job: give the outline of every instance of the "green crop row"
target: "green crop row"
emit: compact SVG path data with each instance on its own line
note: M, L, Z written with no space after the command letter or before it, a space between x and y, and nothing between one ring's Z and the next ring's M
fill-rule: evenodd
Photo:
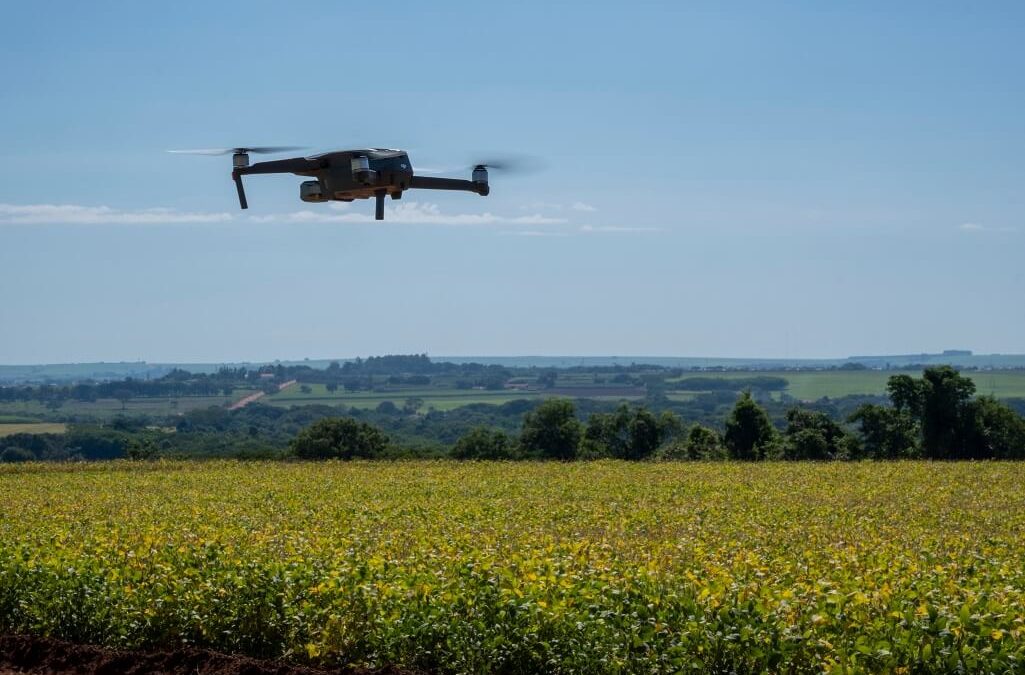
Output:
M323 664L395 665L438 672L694 673L1023 672L1025 660L1025 465L1013 463L731 464L357 462L307 464L213 462L0 467L0 629L124 647L194 644L227 651Z

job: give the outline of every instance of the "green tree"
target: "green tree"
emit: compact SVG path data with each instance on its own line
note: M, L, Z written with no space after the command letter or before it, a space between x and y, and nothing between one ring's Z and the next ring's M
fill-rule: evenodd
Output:
M975 391L975 386L971 379L962 376L950 366L929 367L923 372L921 418L923 452L926 457L940 459L970 458L975 454L967 444L974 425L974 412L972 401Z
M574 402L570 399L550 398L541 403L537 408L525 415L520 438L520 443L525 455L530 456L563 460L572 459L576 456L582 434L580 422L576 418Z
M33 461L37 459L35 455L31 451L18 447L9 447L0 452L0 463L18 463L22 462Z
M152 439L146 438L132 438L127 441L126 446L126 454L129 459L136 460L147 460L154 459L158 454L158 448Z
M768 450L776 439L777 433L763 407L753 400L749 391L745 391L740 396L726 421L725 427L724 442L732 458L743 460L756 460L766 458Z
M477 426L465 435L459 438L452 449L451 456L457 459L494 460L511 459L515 458L514 446L506 433L498 429L494 430L484 426Z
M588 419L580 446L580 457L584 459L597 459L605 457L615 457L624 454L627 441L626 436L626 421L623 417L622 407L613 413L594 413Z
M720 460L726 457L725 451L720 434L713 429L695 423L688 431L685 438L672 439L662 445L656 453L657 459L670 460Z
M1002 459L1025 459L1025 419L1005 404L990 396L982 396L973 403L974 420L972 439L973 456L984 457Z
M851 453L851 446L849 435L827 415L821 412L794 407L787 411L786 417L788 423L783 435L783 458L788 459L800 460L804 459L819 460L847 458Z
M920 455L931 459L976 459L1013 457L1020 456L1025 445L1025 421L1012 410L992 397L975 398L975 383L948 365L926 368L920 380L904 374L890 377L887 386L893 408L867 405L858 409L848 420L859 424L863 455L873 457L895 457Z
M726 453L722 438L717 431L699 424L695 424L688 429L686 444L688 456L693 459L712 460L725 459Z
M918 437L919 433L918 422L907 412L895 408L871 404L863 404L848 418L848 422L859 425L860 446L855 455L875 459L889 459L917 457L920 453Z
M299 433L291 443L290 450L297 457L304 459L320 459L337 458L341 459L370 458L380 456L388 446L388 439L379 429L367 423L346 417L344 418L324 418L317 421Z
M908 414L911 418L921 418L924 402L925 389L923 381L906 374L900 374L889 377L887 384L887 391L893 407L899 412Z
M623 459L636 460L645 459L653 455L661 443L662 436L659 421L650 411L643 407L639 407L634 412L627 425L628 441L627 452Z
M685 430L683 422L679 416L670 410L664 410L659 416L658 423L661 443L664 444L680 439L684 434Z
M642 406L631 409L628 405L622 403L613 413L594 413L588 420L584 433L580 451L581 456L590 459L602 457L611 457L630 460L641 460L652 456L659 447L679 423L679 418L670 413L657 419L649 410Z

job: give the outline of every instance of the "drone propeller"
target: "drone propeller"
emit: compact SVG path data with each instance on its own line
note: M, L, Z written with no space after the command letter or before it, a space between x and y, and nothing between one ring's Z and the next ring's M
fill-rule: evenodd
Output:
M260 146L258 147L246 147L179 150L168 150L168 152L178 154L190 154L214 156L232 154L234 169L231 174L236 187L241 209L248 209L248 204L239 170L249 167L249 153L266 154L305 149L300 146Z
M246 147L203 149L173 150L168 150L169 153L180 154L186 154L207 155L211 156L233 154L266 154L299 150L304 149L302 146L261 146L259 147Z
M537 157L526 155L499 155L475 162L473 166L481 166L490 170L495 170L504 172L521 174L530 173L542 170L545 166L545 162Z
M461 173L469 169L483 168L513 174L524 174L537 172L545 168L546 164L542 159L534 156L518 154L506 154L502 155L491 155L486 159L470 162L468 166L456 167L441 167L419 168L414 165L414 169L417 173L430 174L450 174Z

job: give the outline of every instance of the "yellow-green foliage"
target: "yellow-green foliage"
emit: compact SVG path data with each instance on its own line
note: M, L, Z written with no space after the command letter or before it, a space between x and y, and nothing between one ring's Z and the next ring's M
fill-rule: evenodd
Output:
M872 464L384 463L273 464L223 463L62 466L0 468L0 630L32 632L119 646L191 643L259 655L326 663L395 664L454 672L992 672L1023 672L1025 664L1025 464Z

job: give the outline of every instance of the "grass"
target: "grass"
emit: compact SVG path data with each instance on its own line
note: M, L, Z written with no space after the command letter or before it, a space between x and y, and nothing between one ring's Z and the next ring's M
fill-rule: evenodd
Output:
M65 433L66 429L66 425L61 423L4 423L0 422L0 437L23 433L36 434L48 433L59 434Z
M1025 654L1025 492L1023 463L516 463L393 462L308 464L207 462L0 466L0 631L33 633L115 646L176 646L186 644L328 665L397 666L446 673L710 673L1020 672Z

